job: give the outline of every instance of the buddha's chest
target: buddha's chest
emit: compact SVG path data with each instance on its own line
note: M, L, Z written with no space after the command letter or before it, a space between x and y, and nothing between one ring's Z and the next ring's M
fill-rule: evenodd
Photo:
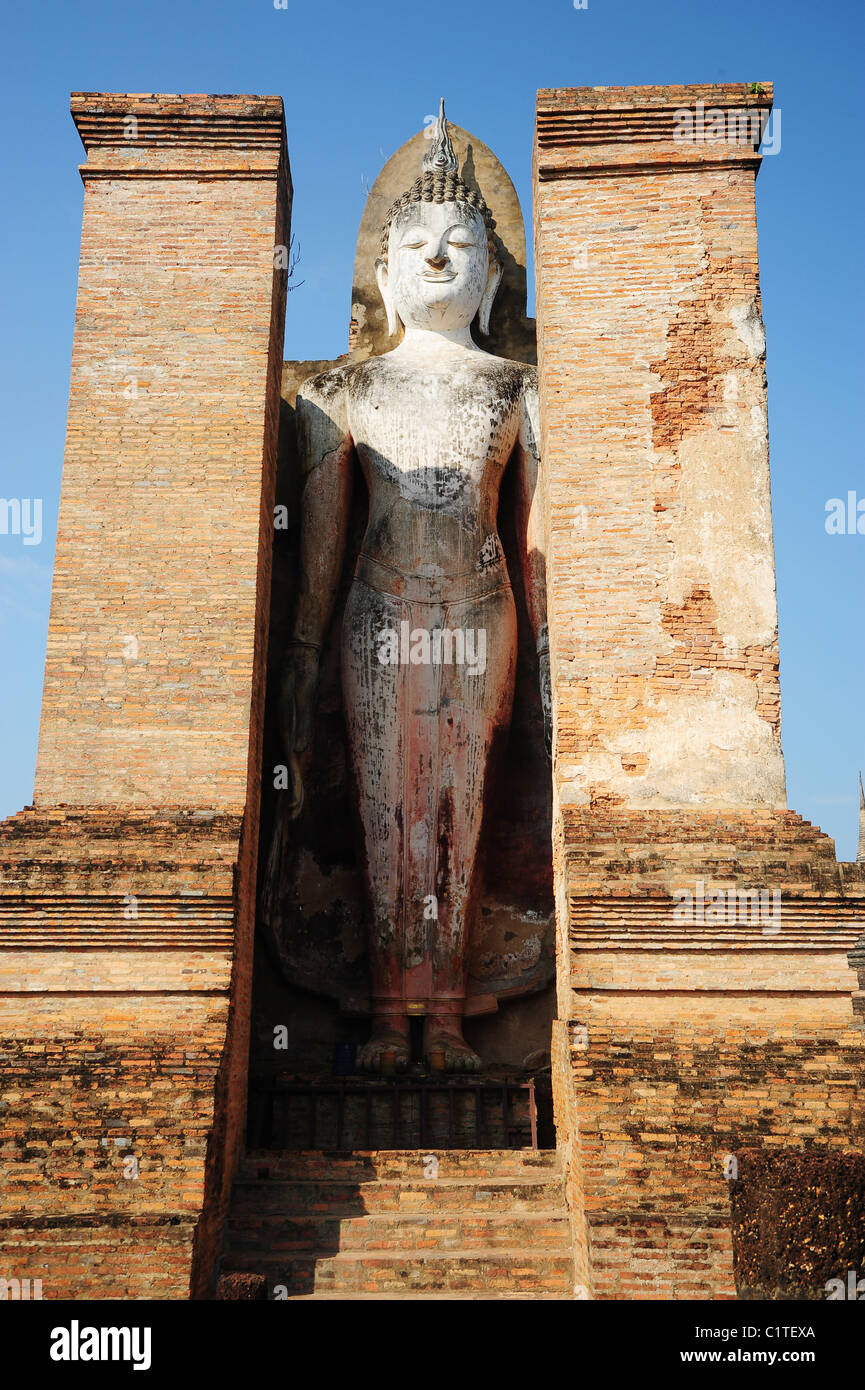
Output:
M496 486L513 447L518 427L517 401L513 392L480 373L444 373L382 370L367 372L349 396L349 428L370 486L378 482L395 486L403 496L415 496L420 501L439 505L467 489L477 492Z

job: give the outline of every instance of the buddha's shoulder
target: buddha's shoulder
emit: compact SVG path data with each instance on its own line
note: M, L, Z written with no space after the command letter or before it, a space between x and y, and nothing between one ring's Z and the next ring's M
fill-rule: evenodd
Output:
M383 354L360 360L342 362L306 379L298 392L298 399L333 410L355 390L367 390L377 378L387 378L395 369L402 374L406 369L403 362L395 363L390 361L390 354ZM512 391L537 391L537 369L532 365L482 351L468 355L460 365L460 370L466 370L507 386Z
M352 375L360 364L348 362L339 363L321 372L315 373L304 380L297 393L298 399L323 406L327 405L336 406L344 395Z
M480 376L518 386L537 388L537 368L530 364L498 356L482 349L460 355L451 361L433 358L430 363L432 371L449 370L458 376L465 374ZM423 363L408 364L394 352L368 358L353 365L354 379L360 382L365 378L397 372L401 377L408 371L423 372ZM351 381L351 375L343 380Z
M482 353L481 360L489 364L487 368L491 373L498 373L523 387L537 389L537 368L533 365L512 359L501 357L488 353Z
M537 399L538 381L537 368L530 364L485 353L479 353L476 360L477 364L475 368L489 384L488 388L491 394L511 401L515 407L521 401L525 409L531 411Z
M537 367L530 363L496 355L484 350L479 355L479 360L484 360L501 368L510 370L515 374L535 379L537 375Z

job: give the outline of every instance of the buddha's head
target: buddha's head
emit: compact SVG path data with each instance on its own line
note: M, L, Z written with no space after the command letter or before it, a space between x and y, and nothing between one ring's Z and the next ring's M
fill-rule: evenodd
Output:
M381 253L375 267L378 284L387 313L389 333L395 334L400 320L404 325L446 333L468 327L477 315L481 332L487 335L492 304L502 276L493 238L495 223L483 198L460 179L442 102L432 144L424 158L422 174L390 208L382 230Z

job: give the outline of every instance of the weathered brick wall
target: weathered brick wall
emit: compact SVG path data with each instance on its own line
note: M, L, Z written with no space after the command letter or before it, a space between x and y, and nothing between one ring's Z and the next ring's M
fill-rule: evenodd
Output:
M281 100L274 97L145 97L76 93L71 109L88 154L69 410L36 783L36 804L210 806L242 810L246 803L255 648L266 620L285 273L274 269L274 247L286 243L290 193Z
M275 248L288 243L291 188L279 98L76 94L71 107L87 151L81 263L67 438L36 785L36 806L0 826L0 1065L1 1261L42 1279L45 1297L187 1297L209 1293L245 1117L262 736L285 287ZM123 1173L123 1156L139 1160L134 1176Z
M560 932L559 1015L553 1050L558 1137L565 1157L579 1279L599 1298L719 1298L736 1296L729 1159L745 1147L840 1155L865 1144L865 1031L854 1005L861 996L851 961L865 921L865 876L854 866L835 863L832 842L790 812L732 815L570 811L563 818L565 842L560 848L566 892ZM781 895L755 916L754 897L731 904L728 893L768 886ZM797 1284L795 1259L790 1257L789 1283ZM693 895L683 913L682 889Z
M134 1224L124 1217L102 1221L86 1216L61 1220L35 1217L20 1225L0 1218L0 1265L8 1271L33 1270L32 1278L41 1279L42 1299L184 1299L188 1297L190 1265L193 1257L194 1220L174 1216L136 1217Z
M539 95L535 152L535 234L543 453L547 480L548 582L557 740L556 785L561 804L589 804L602 795L632 807L784 805L774 569L770 508L763 339L753 184L759 158L749 133L718 143L674 139L676 110L695 110L697 101L731 114L771 106L771 88L758 98L741 86L543 91Z
M194 1242L201 1246L220 1198L209 1172L221 1161L215 1141L217 1083L229 1044L230 993L236 937L236 867L241 818L174 814L53 811L20 813L0 826L0 1259L4 1267L43 1280L43 1297L189 1296ZM133 1172L123 1167L130 1156L138 1160Z
M32 997L47 985L42 971L28 964L28 985L14 1006L3 1009L2 1092L8 1110L3 1119L3 1215L0 1221L0 1264L43 1280L43 1298L189 1297L193 1246L205 1200L205 1155L214 1117L214 1087L224 1043L228 1008L227 967L217 994L195 999L178 965L167 989L163 980L118 993L109 1002L98 997L70 998L68 989L43 1002ZM100 1247L107 1228L114 1261ZM145 971L148 964L133 957L124 964ZM165 1266L166 1243L178 1257Z
M792 1146L808 1151L860 1149L864 1138L861 1075L865 1043L861 1031L836 1019L821 1024L812 1013L751 993L741 1008L722 991L716 999L676 1011L670 1000L655 1000L653 1010L634 1009L632 996L607 1013L585 999L579 1014L586 1024L570 1024L573 1095L579 1122L580 1191L593 1294L600 1298L711 1298L735 1295L729 1185L729 1159L742 1145Z
M863 1144L862 1064L865 1057L861 988L850 963L865 918L865 874L836 862L832 841L785 809L764 372L754 197L760 128L772 104L769 84L757 93L741 86L562 90L539 93L535 151L535 242L550 627L555 717L554 828L559 1020L554 1029L554 1098L574 1233L577 1279L596 1298L736 1297L730 1189L724 1161L743 1147L836 1155ZM724 114L722 140L676 140L680 114L699 105Z

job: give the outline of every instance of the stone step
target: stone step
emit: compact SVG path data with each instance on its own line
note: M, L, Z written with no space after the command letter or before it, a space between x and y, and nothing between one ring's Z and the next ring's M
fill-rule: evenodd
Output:
M514 1300L548 1301L553 1300L569 1300L574 1297L570 1290L556 1291L491 1292L486 1290L463 1290L455 1292L436 1292L432 1293L412 1289L404 1292L398 1291L374 1293L354 1291L344 1292L322 1292L290 1295L279 1301L390 1301L403 1299L415 1301Z
M509 1211L490 1214L458 1210L449 1215L433 1214L412 1215L402 1212L384 1215L326 1216L287 1216L273 1213L231 1217L228 1223L228 1252L230 1256L266 1251L268 1260L292 1252L305 1253L314 1251L387 1253L486 1249L570 1251L570 1232L568 1219L561 1206L520 1215Z
M431 1180L318 1181L253 1180L235 1182L230 1215L239 1219L270 1215L350 1217L394 1213L409 1215L440 1212L477 1213L508 1211L518 1214L539 1209L564 1209L564 1188L562 1175L540 1173L529 1178L493 1176Z
M247 1271L266 1274L269 1299L277 1288L290 1294L385 1294L393 1292L494 1295L503 1293L535 1295L540 1294L570 1296L573 1277L572 1256L559 1250L537 1249L531 1251L472 1248L452 1251L379 1254L323 1251L281 1256L278 1252L227 1255L223 1260L222 1272Z
M239 1277L225 1286L244 1287L246 1275L266 1281L269 1298L571 1298L573 1262L562 1172L556 1151L519 1150L453 1151L384 1150L348 1153L312 1151L249 1152L234 1187L222 1273Z
M238 1177L242 1180L334 1180L366 1182L378 1179L411 1180L420 1178L430 1182L429 1174L433 1172L436 1179L473 1178L480 1180L559 1173L561 1169L557 1150L478 1150L380 1150L352 1153L316 1151L248 1151L239 1166ZM429 1158L435 1158L436 1164L430 1164Z

